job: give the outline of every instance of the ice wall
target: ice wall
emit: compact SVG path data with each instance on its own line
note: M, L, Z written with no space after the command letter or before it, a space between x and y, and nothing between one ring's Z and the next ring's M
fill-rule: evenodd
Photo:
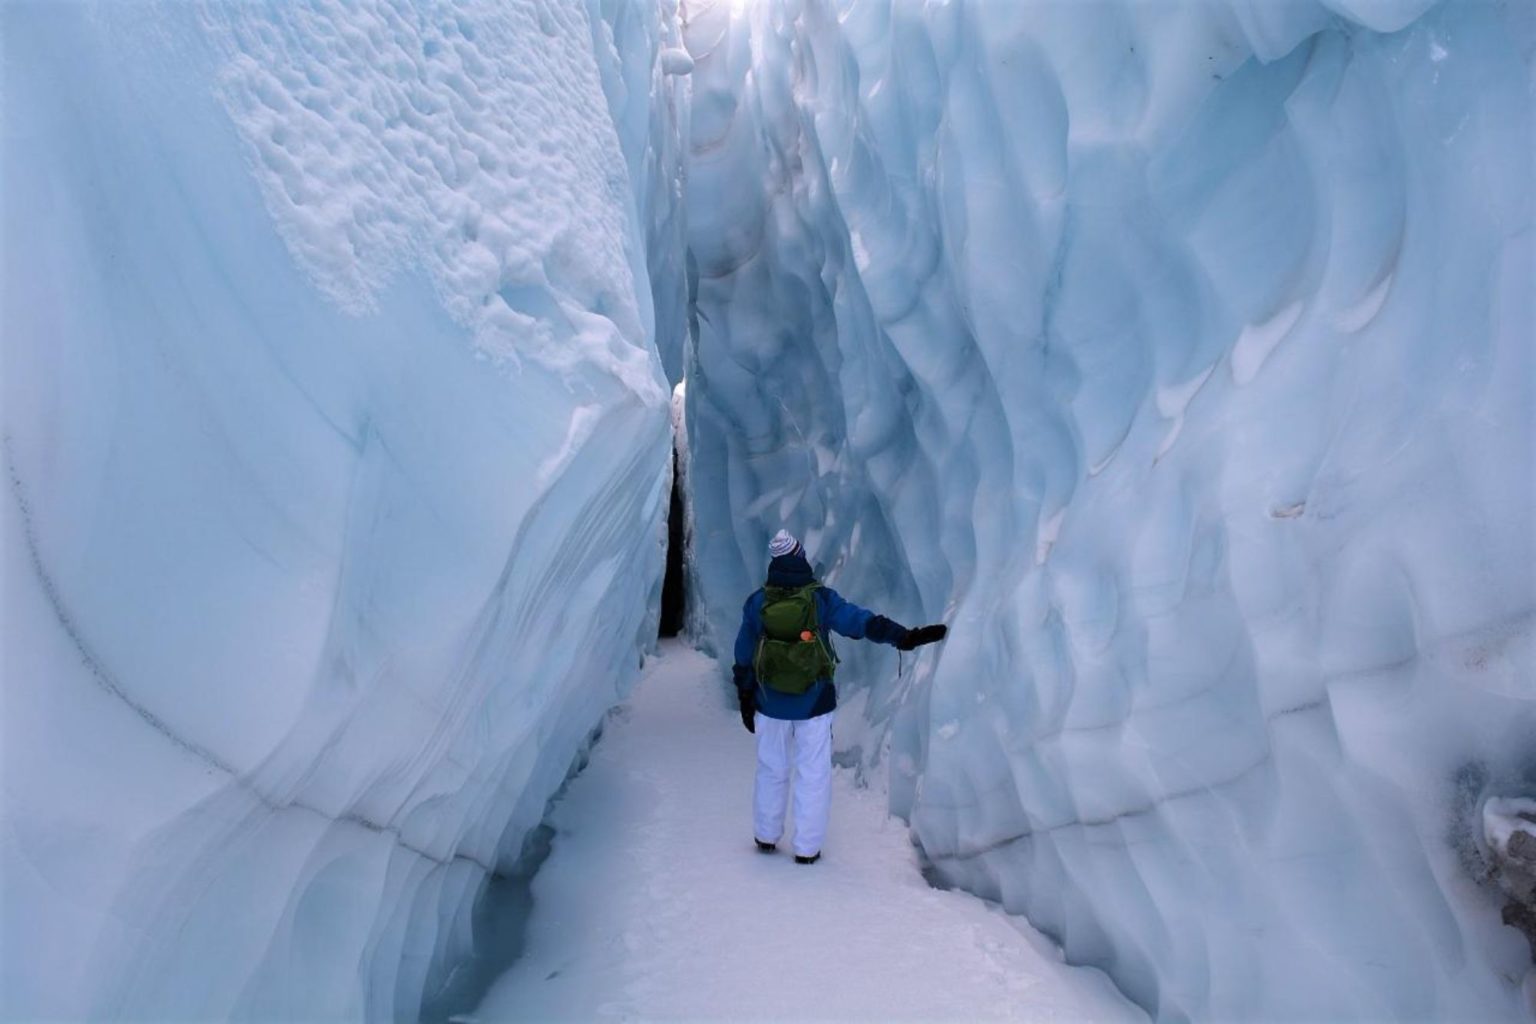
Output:
M1126 992L1164 1019L1472 1018L1516 1015L1530 953L1478 876L1484 796L1536 794L1535 402L1532 288L1532 6L1500 3L1068 4L784 1L687 5L685 39L695 63L688 201L700 328L687 390L696 571L713 640L722 650L762 569L764 540L782 523L804 534L841 591L905 621L945 618L954 634L898 679L894 656L863 651L844 669L843 758L889 771L892 799L942 880L998 900L1058 937L1071 961L1102 965Z
M683 77L670 5L525 1L445 4L6 3L3 18L4 664L0 1017L11 1018L281 1019L412 1018L470 944L470 907L488 872L509 868L588 731L633 679L639 650L654 637L671 445L664 354L675 363L685 325L679 145Z

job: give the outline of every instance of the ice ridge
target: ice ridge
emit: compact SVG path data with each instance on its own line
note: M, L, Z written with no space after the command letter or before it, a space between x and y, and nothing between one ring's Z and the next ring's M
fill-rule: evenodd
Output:
M678 203L687 75L659 55L679 45L670 5L474 3L313 2L277 4L8 4L3 17L4 456L4 828L0 843L0 1015L8 1018L411 1019L447 989L477 940L473 911L490 875L511 870L574 758L654 640L672 446L668 399L686 325L686 275Z
M803 2L691 6L684 39L695 62L688 200L699 315L686 395L697 571L709 634L723 651L770 534L782 526L803 537L835 586L904 622L947 620L952 637L899 674L895 655L853 647L842 673L838 758L888 786L938 880L989 897L1055 935L1072 961L1097 965L1158 1018L1512 1017L1533 998L1528 947L1499 917L1505 896L1465 867L1483 797L1536 793L1531 773L1534 430L1531 17L1515 7L1460 3L934 4Z

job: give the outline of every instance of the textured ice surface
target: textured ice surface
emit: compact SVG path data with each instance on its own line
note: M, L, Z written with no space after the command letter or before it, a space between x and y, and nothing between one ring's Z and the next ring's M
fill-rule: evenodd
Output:
M947 619L952 637L898 675L893 653L850 645L838 739L845 758L889 770L892 798L942 879L996 899L1059 938L1071 960L1102 965L1131 996L1162 1017L1445 1018L1513 1015L1530 952L1465 866L1483 794L1536 792L1533 281L1532 7L1497 3L785 3L689 5L685 41L694 59L688 210L699 310L687 395L696 574L717 648L762 569L765 540L782 524L801 534L841 591L905 621Z
M4 511L3 938L0 1016L163 1019L413 1017L469 943L470 907L488 870L509 867L589 729L634 677L638 649L654 636L670 453L665 351L675 363L686 321L676 136L684 77L665 74L656 55L679 44L666 9L637 4L315 2L277 4L6 4L3 9Z

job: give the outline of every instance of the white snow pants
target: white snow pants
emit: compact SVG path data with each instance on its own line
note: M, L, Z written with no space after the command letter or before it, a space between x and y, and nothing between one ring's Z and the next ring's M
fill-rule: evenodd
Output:
M833 711L801 722L769 718L759 712L754 719L757 747L757 764L754 795L754 823L756 839L776 844L783 835L790 789L792 768L794 773L795 822L794 851L796 855L809 856L819 852L826 833L830 807L831 760Z

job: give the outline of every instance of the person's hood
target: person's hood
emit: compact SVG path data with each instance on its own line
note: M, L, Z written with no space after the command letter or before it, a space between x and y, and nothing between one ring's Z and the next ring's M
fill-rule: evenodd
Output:
M777 587L796 588L805 586L816 582L814 573L809 563L802 553L792 553L773 558L770 562L767 577L767 585Z

